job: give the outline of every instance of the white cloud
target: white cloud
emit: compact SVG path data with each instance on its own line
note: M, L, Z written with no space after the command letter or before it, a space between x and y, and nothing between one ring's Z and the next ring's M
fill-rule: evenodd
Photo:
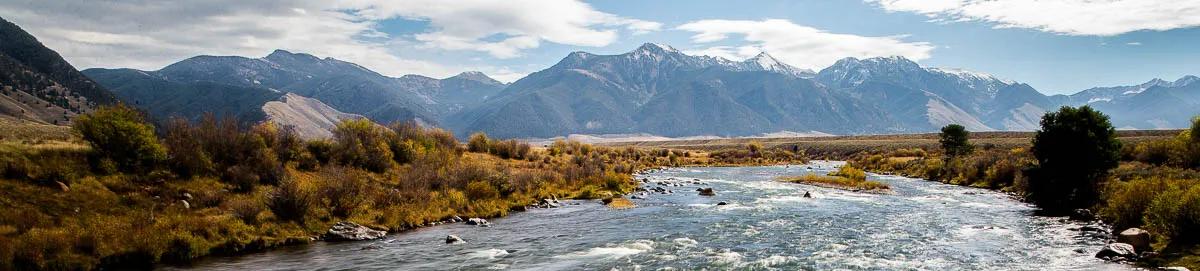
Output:
M276 0L268 1L223 0L213 1L170 1L143 0L133 1L0 1L0 15L24 28L49 47L56 50L77 67L126 67L153 70L194 55L220 55L263 56L275 49L284 49L351 61L389 75L416 73L436 76L454 74L449 68L435 63L400 58L390 53L389 42L385 34L375 31L373 22L339 11L330 3L309 0L295 1ZM384 38L376 42L363 41L360 37Z
M865 0L876 4L889 11L910 12L922 14L937 20L950 21L981 21L995 23L997 28L1025 28L1054 33L1072 35L1111 36L1141 30L1152 30L1159 31L1200 26L1200 1L1156 0L1008 0L1002 1L980 0Z
M1125 44L1127 45L1134 46L1139 46L1143 44L1140 42L1129 42Z
M586 4L576 1L435 1L427 0L397 1L375 0L216 0L38 1L0 1L0 16L19 25L78 67L127 67L154 71L168 64L196 55L235 55L253 57L263 56L278 48L350 61L387 75L396 76L413 73L436 77L450 76L462 71L461 65L443 64L399 57L394 52L433 49L482 51L501 58L517 57L524 50L538 47L542 41L584 46L601 46L613 43L621 30L635 34L658 30L662 24L617 16L597 11ZM408 37L394 37L379 31L379 21L393 18L427 20L431 26L431 31ZM481 70L505 71L498 67L476 67ZM501 77L510 77L517 73L507 72ZM498 41L488 41L498 36L505 38Z
M795 24L787 20L769 19L761 21L733 20L704 20L691 22L681 25L677 29L696 33L690 39L695 43L704 44L728 40L734 35L740 35L746 44L738 46L712 46L695 50L689 50L688 53L725 57L731 59L741 59L751 57L761 52L767 52L782 61L800 68L821 69L844 57L855 57L862 58L884 56L903 56L910 59L919 60L929 58L934 46L925 42L907 42L902 40L903 36L870 37L845 34L830 33L819 29Z
M349 0L342 3L347 7L356 11L352 12L368 19L379 20L399 17L414 20L426 20L433 27L432 31L415 35L416 39L425 43L426 47L450 50L472 50L486 52L497 58L511 58L519 56L523 50L539 47L541 40L568 45L599 47L613 43L617 39L619 28L635 34L642 34L661 29L660 23L621 17L593 9L590 5L576 0L558 1L536 0L473 0L453 1L431 0L381 1L369 0Z

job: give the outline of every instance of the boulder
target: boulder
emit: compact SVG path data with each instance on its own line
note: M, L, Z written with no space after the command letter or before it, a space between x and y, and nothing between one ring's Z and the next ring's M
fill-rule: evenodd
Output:
M712 188L704 188L699 191L699 195L702 196L715 196L716 193L715 192Z
M454 216L453 216L448 220L452 223L463 222L463 219L460 217L456 215Z
M728 203L724 201L720 201L722 202L718 202L717 205L719 206L728 205Z
M1147 231L1137 228L1129 228L1119 233L1117 237L1117 242L1129 244L1133 246L1138 251L1146 251L1150 250L1150 235Z
M467 226L468 225L486 226L490 224L487 220L480 218L471 218L466 221Z
M70 192L70 187L66 184L65 183L56 181L55 183L59 186L59 189L63 192Z
M186 200L181 200L181 202L182 206L186 209L190 209L191 207L190 203Z
M1131 260L1136 259L1138 255L1132 245L1124 243L1110 243L1097 253L1095 257L1103 259L1116 261L1120 260Z
M353 222L343 221L335 224L329 229L325 235L325 239L331 241L353 241L370 240L382 238L386 235L386 232L372 229L366 227Z
M190 193L184 192L181 196L186 200L192 200L193 198L193 197Z
M457 236L453 235L447 235L445 239L446 244L466 243L464 240Z

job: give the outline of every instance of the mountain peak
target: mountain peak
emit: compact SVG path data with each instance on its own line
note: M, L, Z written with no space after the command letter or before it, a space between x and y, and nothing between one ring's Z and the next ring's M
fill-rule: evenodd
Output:
M484 83L495 84L502 84L502 83L488 76L482 72L478 71L466 71L446 79L458 79L475 81Z
M299 60L316 61L320 61L320 59L312 55L304 53L293 53L286 50L280 49L275 49L272 53L262 59L273 61L286 61L290 60L292 61Z
M653 52L657 53L662 52L677 52L679 51L669 45L654 43L645 43L637 48L635 52L643 51L648 52Z
M1171 84L1177 87L1182 86L1188 85L1198 81L1200 81L1200 77L1199 77L1192 75L1186 75L1177 80L1172 83Z

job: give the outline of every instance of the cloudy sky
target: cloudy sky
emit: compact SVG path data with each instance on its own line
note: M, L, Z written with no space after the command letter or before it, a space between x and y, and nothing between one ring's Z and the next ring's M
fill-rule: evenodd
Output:
M20 25L79 68L122 67L153 70L197 54L263 57L276 48L351 61L388 75L419 74L443 78L467 70L479 70L507 82L549 66L574 50L610 55L628 51L647 41L668 44L689 53L740 59L765 51L794 66L818 70L843 57L905 56L926 66L969 69L1027 83L1048 94L1071 93L1092 86L1137 84L1156 77L1171 80L1200 71L1200 0L906 0L720 1L673 0L655 1L614 0L600 1L558 0L400 0L221 0L199 1L167 0L0 0L0 17Z

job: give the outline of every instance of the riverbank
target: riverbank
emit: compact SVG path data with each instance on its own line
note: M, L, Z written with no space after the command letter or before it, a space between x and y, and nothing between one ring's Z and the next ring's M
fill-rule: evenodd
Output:
M461 144L445 131L404 124L386 127L365 122L341 123L333 140L300 141L293 133L269 123L247 127L230 120L207 119L196 125L174 121L155 136L154 127L124 116L94 124L133 123L122 127L142 127L132 134L107 138L135 138L148 147L142 157L113 157L120 152L100 152L106 142L97 142L76 133L65 139L5 139L0 146L0 270L65 270L126 268L145 269L160 263L186 263L212 255L233 255L322 240L333 225L344 221L387 232L404 232L462 218L494 218L538 206L545 199L604 199L628 193L638 186L630 174L645 168L684 165L742 165L802 162L802 156L775 152L735 152L731 154L665 149L599 147L573 142L558 142L542 149L513 141L486 140L484 144Z

